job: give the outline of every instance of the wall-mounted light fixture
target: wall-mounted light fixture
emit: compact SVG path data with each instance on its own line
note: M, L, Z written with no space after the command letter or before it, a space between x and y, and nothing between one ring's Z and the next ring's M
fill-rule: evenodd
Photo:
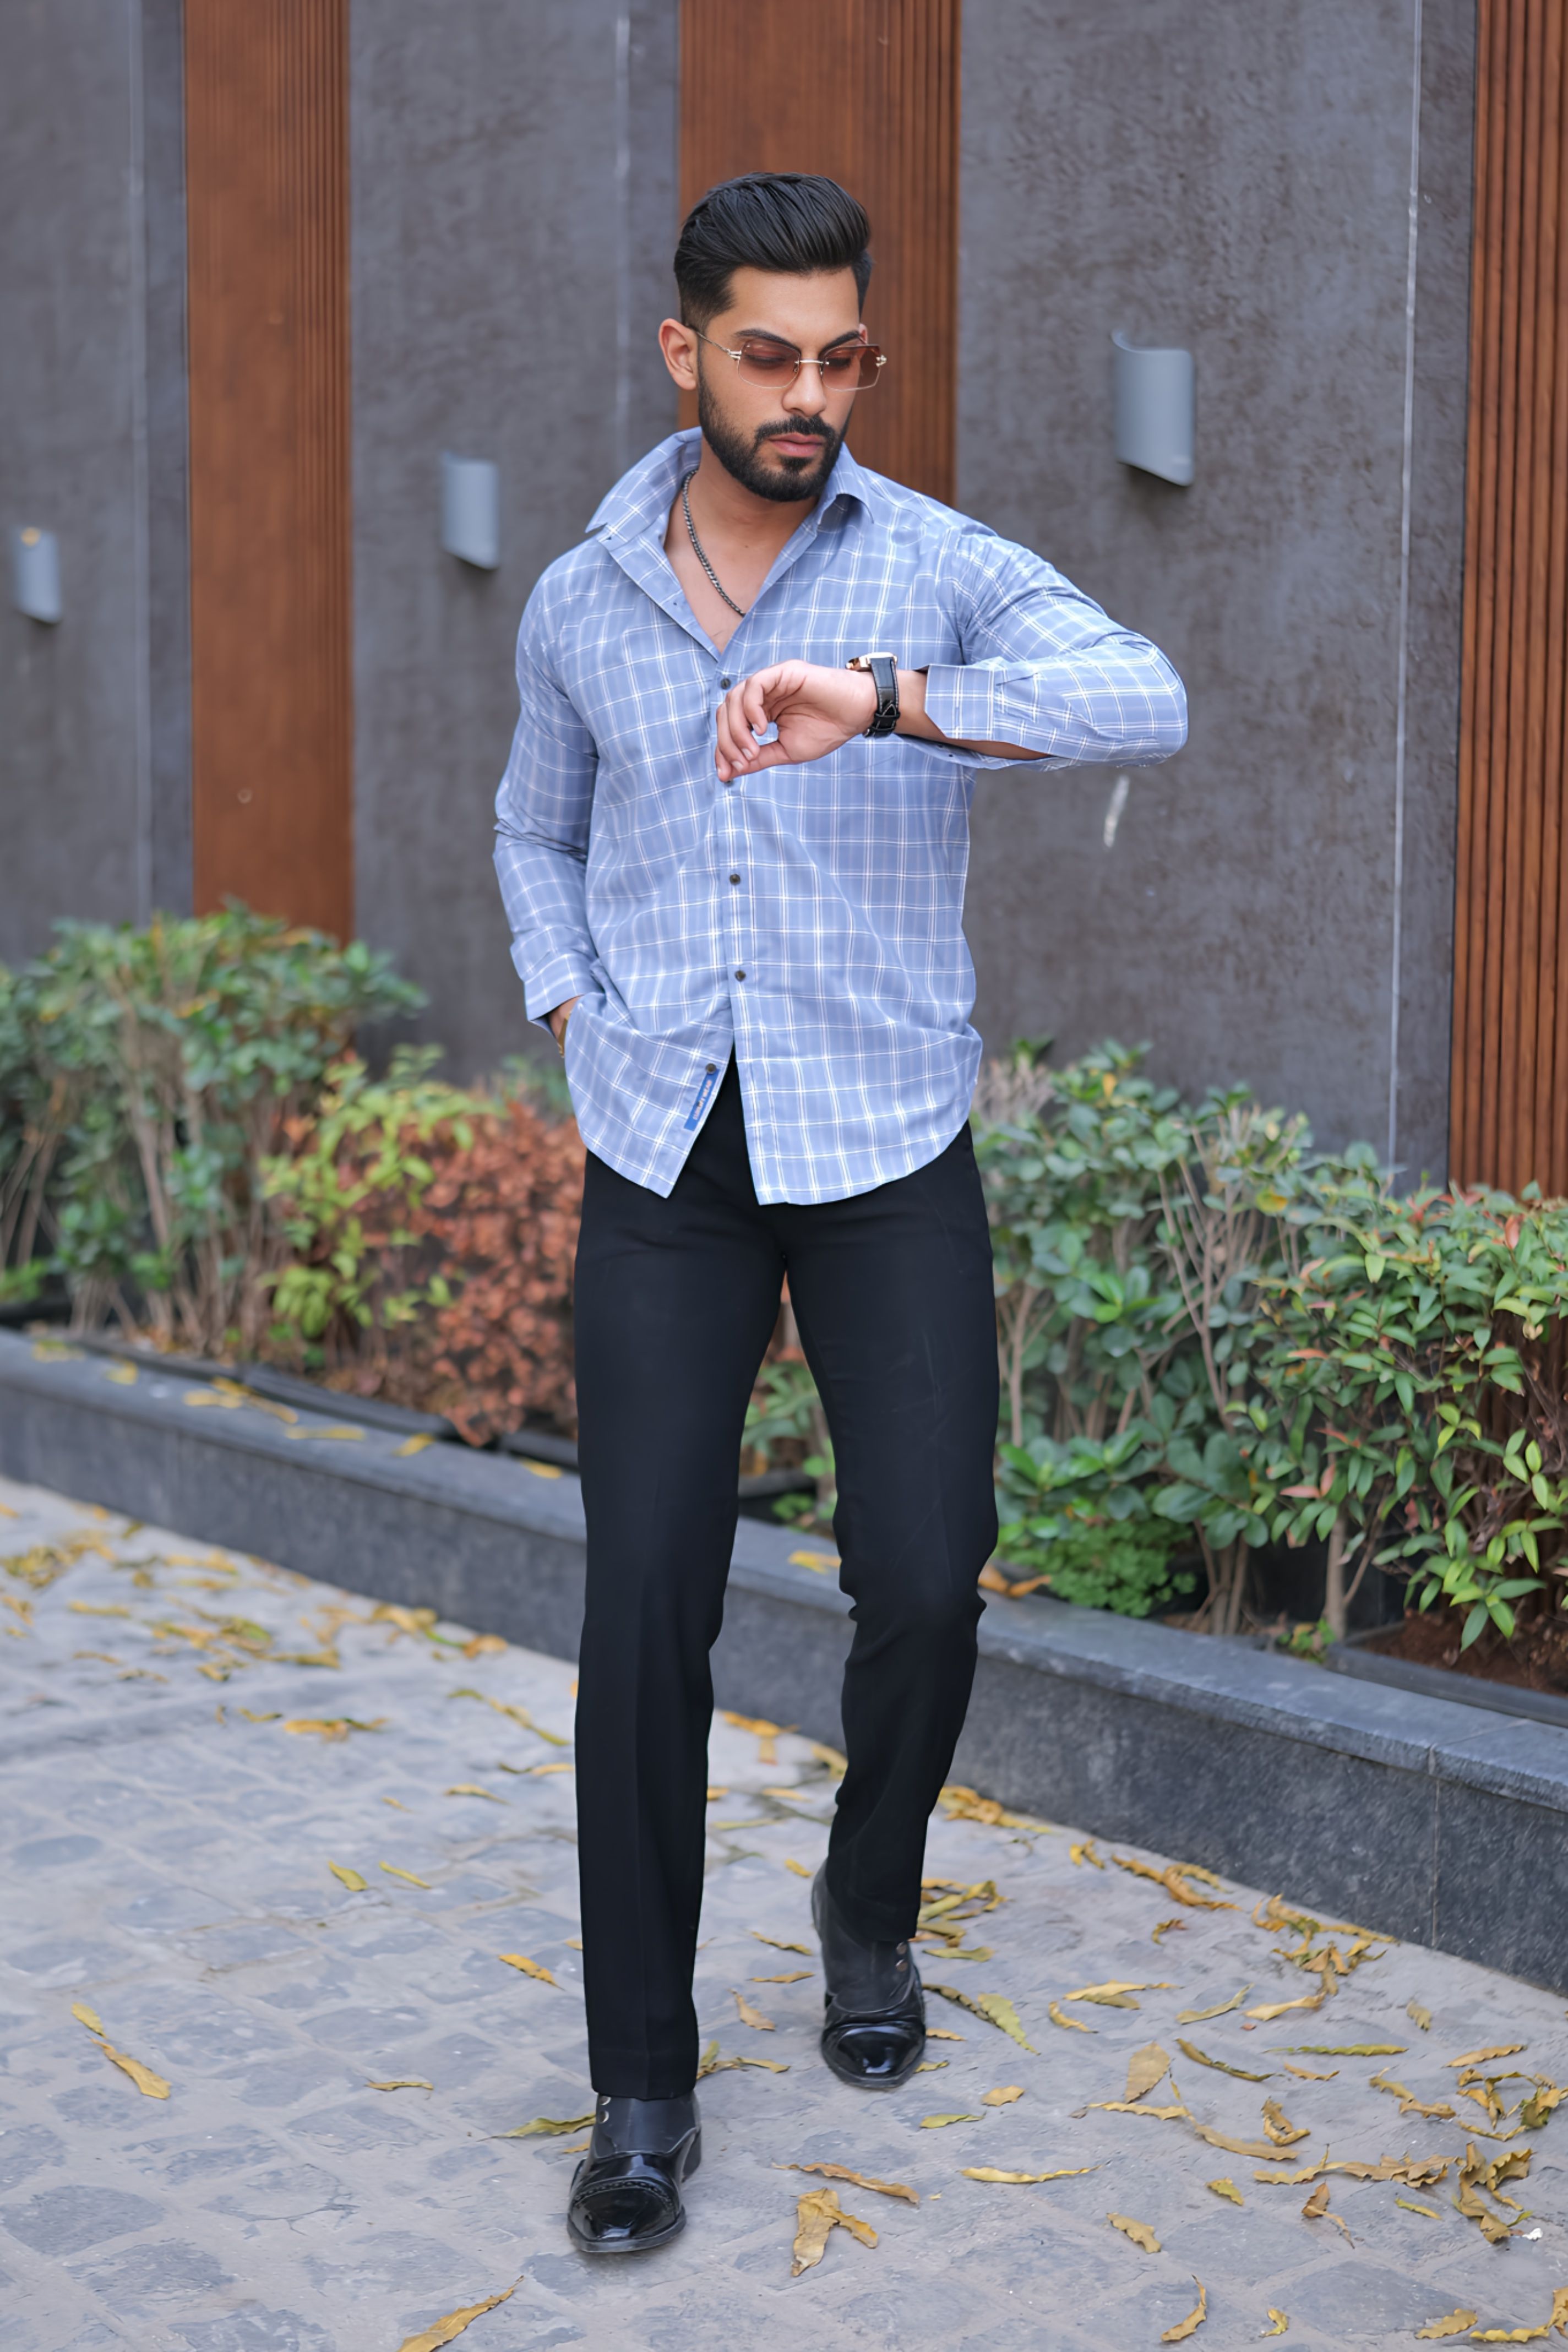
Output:
M477 568L492 571L499 567L500 491L498 466L492 461L460 457L442 453L442 546L445 551Z
M1194 371L1193 354L1184 349L1142 348L1119 332L1113 335L1115 452L1121 461L1179 486L1191 485L1194 477Z
M62 617L58 544L56 534L29 526L12 530L13 602L19 612L40 623L58 624Z

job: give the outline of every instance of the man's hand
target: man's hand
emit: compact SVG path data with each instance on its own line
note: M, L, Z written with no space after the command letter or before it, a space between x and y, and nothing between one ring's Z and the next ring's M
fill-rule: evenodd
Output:
M868 673L792 661L760 669L731 690L718 709L716 766L722 782L772 765L805 762L823 757L866 730L876 712L877 691ZM760 745L753 738L772 722L777 724L777 740Z
M876 714L877 690L869 673L792 661L762 669L731 690L718 711L716 768L723 783L772 765L806 762L822 757L865 732ZM925 713L925 672L899 669L900 736L945 744L985 756L1027 761L1041 755L1025 747L994 741L961 742L947 737ZM771 722L777 724L777 740L757 744L753 730L762 731Z
M581 998L574 996L557 1006L545 1017L560 1051L564 1054L564 1037L567 1023L573 1010Z

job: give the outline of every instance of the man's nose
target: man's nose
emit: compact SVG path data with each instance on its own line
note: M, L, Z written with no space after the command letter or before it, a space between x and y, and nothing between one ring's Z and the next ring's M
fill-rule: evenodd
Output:
M804 362L796 373L794 383L784 397L784 405L793 413L815 416L823 414L827 404L819 369L815 365Z

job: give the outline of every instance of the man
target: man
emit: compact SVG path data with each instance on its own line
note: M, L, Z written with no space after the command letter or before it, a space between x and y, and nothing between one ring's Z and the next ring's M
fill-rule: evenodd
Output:
M671 377L698 396L700 427L664 441L607 495L581 545L547 570L524 613L517 656L521 715L498 803L498 866L530 1013L563 1049L587 1160L575 1298L580 1451L589 1557L576 1744L584 1978L596 2122L568 2210L572 2241L586 2252L643 2252L682 2228L681 2184L700 2160L692 1976L702 1884L710 1670L736 1521L737 1470L746 1402L778 1314L784 1278L834 1440L839 1501L834 1526L856 1627L842 1694L847 1769L812 1902L825 1967L824 2060L847 2084L890 2090L914 2073L925 2043L921 1987L911 1954L927 1819L950 1767L973 1676L979 1574L993 1547L997 1367L989 1234L966 1121L981 1051L961 920L973 772L1022 761L1151 763L1184 741L1184 691L1170 665L1028 551L856 464L842 444L858 393L873 395L884 362L861 326L870 227L859 205L829 179L755 173L712 190L685 222L674 262L681 313L659 329Z

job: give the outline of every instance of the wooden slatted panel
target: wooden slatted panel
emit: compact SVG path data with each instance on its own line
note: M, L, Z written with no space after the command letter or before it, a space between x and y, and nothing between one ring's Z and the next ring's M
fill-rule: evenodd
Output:
M868 466L946 501L953 497L954 453L960 0L683 0L681 20L681 179L683 211L719 181L756 170L817 172L832 175L859 199L871 217L875 269L866 309L868 330L890 354L881 384L858 401L848 437L855 452Z
M1564 946L1564 652L1568 616L1568 181L1563 151L1568 118L1568 0L1479 0L1471 364L1458 873L1451 1171L1456 1180L1568 1193L1568 946Z
M185 0L195 891L198 909L229 897L346 937L352 924L352 702L346 0Z

